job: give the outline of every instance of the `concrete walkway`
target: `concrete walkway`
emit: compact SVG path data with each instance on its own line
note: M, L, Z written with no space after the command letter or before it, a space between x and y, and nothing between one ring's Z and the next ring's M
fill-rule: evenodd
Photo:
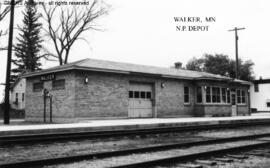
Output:
M43 123L38 124L22 125L18 124L10 125L0 125L0 135L30 134L35 133L48 133L67 132L90 131L108 131L124 129L133 129L152 128L156 127L183 126L204 126L216 124L223 124L247 122L266 121L270 121L270 115L254 115L250 116L246 116L226 117L204 117L182 118L161 118L139 119L130 119L108 120L86 120L80 123L56 124L41 124ZM23 120L16 120L13 122L23 122Z

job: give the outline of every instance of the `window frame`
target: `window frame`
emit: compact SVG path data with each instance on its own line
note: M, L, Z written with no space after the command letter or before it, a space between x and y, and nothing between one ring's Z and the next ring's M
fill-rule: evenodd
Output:
M17 91L15 94L15 103L18 103L19 101L19 93Z
M146 99L152 99L152 92L150 91L146 91Z
M196 89L196 103L198 104L202 104L203 102L203 90L202 86L197 86ZM198 98L199 95L201 100L202 101L198 101L199 96ZM198 94L199 92L200 89L200 95Z
M268 100L266 103L266 107L269 108L270 108L270 102Z
M134 91L129 91L129 98L134 98Z
M212 92L211 97L212 95L212 103L216 104L220 104L221 102L221 96L220 87L214 86L211 87Z
M207 104L211 104L212 102L212 91L211 86L206 86L205 91L205 103ZM209 96L209 100L208 102L208 97L206 96ZM209 90L209 94L208 92Z
M225 87L221 87L221 103L227 104L227 89Z
M57 80L53 80L52 83L52 90L64 90L65 89L65 85L66 85L65 79L59 79ZM55 86L58 81L59 83L62 82L62 80L64 84L62 85L64 86L62 86L57 85L59 86Z
M239 105L246 105L247 103L247 95L245 90L243 89L237 89L236 92L236 98L237 96L236 104ZM246 101L243 101L243 97L244 99ZM238 101L239 98L240 101ZM239 95L237 94L240 93Z
M34 92L39 92L43 90L44 88L44 82L35 82L37 83L33 83L33 89L32 87L33 91ZM42 85L42 87L38 88L40 87L36 88L38 85Z
M190 98L190 87L188 86L184 86L184 104L188 105L189 104L191 103ZM188 101L186 101L186 96L188 96ZM188 93L186 93L186 92L186 87L188 91Z
M254 92L259 92L259 85L260 84L256 83L254 85Z
M226 99L226 104L231 104L231 90L227 88L226 95L227 101Z
M211 86L207 85L209 86L205 86L205 95L203 96L205 99L205 104L210 105L227 105L231 104L230 90L228 90L228 87L221 86L217 86L215 85ZM222 94L222 90L225 91L225 95ZM223 96L226 100L225 102L221 99L223 99ZM216 99L214 103L213 101L214 97ZM207 101L208 98L210 98L210 101ZM228 95L229 93L229 97L228 99ZM213 94L214 91L214 96ZM227 101L229 100L230 102Z

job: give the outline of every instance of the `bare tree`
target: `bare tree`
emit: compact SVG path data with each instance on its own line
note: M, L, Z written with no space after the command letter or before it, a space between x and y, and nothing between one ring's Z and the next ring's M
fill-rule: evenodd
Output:
M47 54L57 59L61 65L68 63L69 54L72 46L77 40L87 40L82 37L83 33L90 30L99 30L94 23L99 18L107 14L109 9L107 5L102 2L97 0L93 0L89 5L82 7L75 6L71 7L71 6L67 7L57 6L50 7L43 5L45 15L43 16L48 26L45 28L46 34L50 39L53 43L56 54L53 53L46 49L45 50Z
M4 8L2 3L0 3L0 21L2 21L7 14L8 14L10 10L10 6L9 5L5 7Z
M9 12L10 10L10 6L8 5L4 7L2 3L0 3L0 23L2 21ZM6 30L4 33L3 30L0 30L0 37L7 34Z
M11 10L11 6L10 5L6 5L2 3L0 3L0 22L3 21L3 20L10 11ZM9 30L5 30L5 31L0 29L0 39L2 35L3 36L7 35L8 31ZM22 2L22 0L16 0L15 2L15 6L16 5ZM0 47L0 50L5 50L8 48L6 47Z

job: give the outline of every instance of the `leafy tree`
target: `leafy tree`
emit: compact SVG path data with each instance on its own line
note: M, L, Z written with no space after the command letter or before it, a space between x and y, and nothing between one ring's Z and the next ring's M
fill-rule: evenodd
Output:
M243 80L250 81L255 79L254 73L253 70L254 63L250 60L244 61L241 59L239 59L239 78ZM235 69L236 69L235 66L235 60L230 60L230 67L229 76L233 78L235 78L235 72L236 74Z
M187 63L186 68L186 69L191 70L202 71L220 75L227 76L233 78L235 78L235 68L236 70L235 64L235 60L231 59L226 55L220 54L210 55L212 54L206 54L200 58L193 58ZM239 68L240 72L239 73L239 77L240 79L249 81L254 79L254 74L253 69L254 63L250 60L244 61L241 59L239 59Z
M204 71L204 59L200 58L198 59L194 57L190 60L189 61L186 66L186 69L190 70L199 71Z
M41 43L43 41L40 36L40 32L42 24L38 22L38 20L41 16L37 11L36 6L34 0L28 0L27 4L23 13L24 17L23 22L23 27L19 27L19 38L17 38L18 42L14 47L15 51L15 54L16 58L12 60L12 63L16 66L13 70L12 68L12 73L13 73L11 78L14 80L19 74L25 72L23 71L28 71L33 72L31 71L39 70L41 65L40 60L42 57L39 53L42 47Z

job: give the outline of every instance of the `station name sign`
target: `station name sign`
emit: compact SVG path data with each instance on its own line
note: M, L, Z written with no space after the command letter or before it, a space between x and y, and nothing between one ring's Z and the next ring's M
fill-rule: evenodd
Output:
M55 74L44 74L46 75L42 75L40 78L41 81L47 81L54 80L56 78Z

